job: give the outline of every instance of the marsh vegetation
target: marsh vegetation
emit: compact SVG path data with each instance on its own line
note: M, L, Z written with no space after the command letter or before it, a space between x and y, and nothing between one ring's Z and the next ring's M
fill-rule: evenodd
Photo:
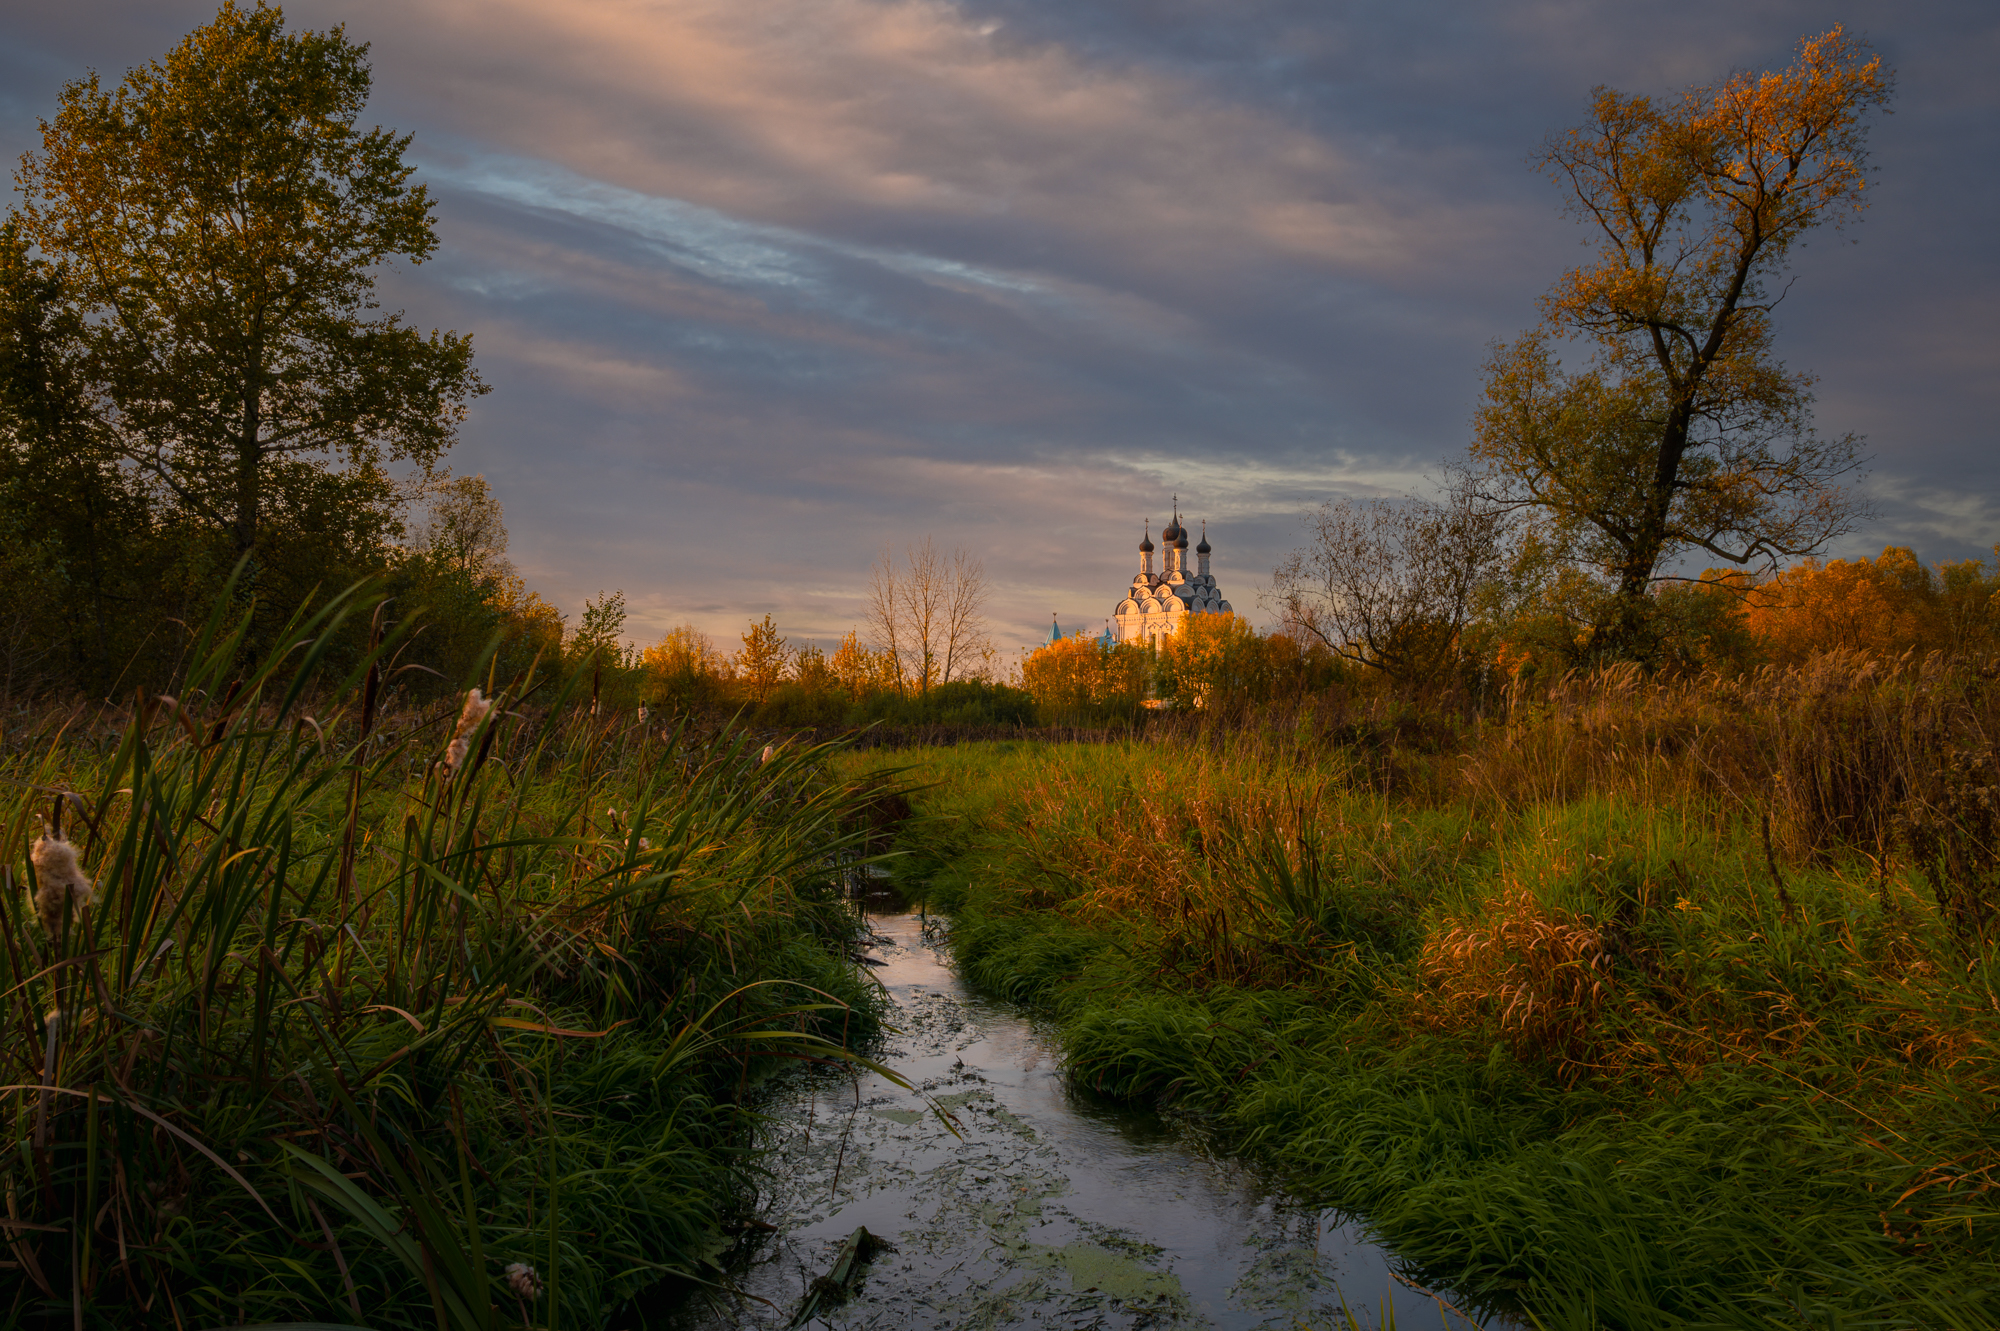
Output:
M586 686L525 693L500 682L490 705L405 705L389 662L402 636L358 593L297 616L277 638L290 648L244 665L255 612L219 601L176 697L138 694L127 709L53 707L12 714L5 738L0 998L7 1288L0 1315L6 1326L222 1326L312 1319L377 1327L595 1326L661 1282L709 1280L749 1186L743 1093L787 1061L849 1058L873 1031L879 1003L848 957L855 925L836 885L865 832L868 793L832 776L826 749L764 746L743 732L601 714ZM371 648L351 670L329 670L326 655L358 618Z
M1121 744L960 746L921 755L934 780L906 837L906 880L954 917L958 961L977 988L1039 1006L1053 1018L1071 1076L1094 1091L1201 1115L1221 1138L1277 1167L1300 1197L1355 1213L1422 1278L1551 1327L1985 1326L1996 1322L1993 1100L2000 1015L1993 946L2000 910L1994 820L1996 693L1992 671L1960 662L1834 654L1741 675L1649 679L1631 665L1565 677L1484 718L1455 717L1376 695L1335 694L1225 723L1190 720Z

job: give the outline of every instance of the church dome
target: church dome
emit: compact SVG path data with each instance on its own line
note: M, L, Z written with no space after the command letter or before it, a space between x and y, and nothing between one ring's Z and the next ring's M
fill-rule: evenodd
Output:
M1162 531L1162 542L1172 545L1185 540L1185 533L1175 517Z
M1148 533L1143 539L1139 549L1141 553L1148 554L1153 553L1155 548Z
M1212 553L1212 549L1206 539L1205 532L1205 523L1204 521L1202 538L1200 542L1195 548L1197 554L1206 555Z

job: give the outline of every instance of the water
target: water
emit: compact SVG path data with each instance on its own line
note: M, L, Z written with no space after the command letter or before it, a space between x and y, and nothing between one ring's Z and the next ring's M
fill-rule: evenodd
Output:
M1388 1257L1336 1213L1296 1205L1242 1164L1204 1154L1189 1133L1154 1114L1104 1106L1068 1091L1047 1037L1017 1009L970 994L916 915L871 913L879 978L899 1009L884 1061L919 1086L930 1103L877 1076L821 1078L766 1106L769 1180L758 1215L773 1228L735 1277L743 1296L691 1312L692 1328L783 1328L857 1225L896 1245L873 1259L847 1302L824 1311L810 1325L849 1331L972 1331L977 1328L1284 1328L1346 1326L1343 1303L1366 1328L1388 1307L1402 1328L1476 1326L1431 1295L1396 1280ZM957 1137L938 1119L939 1110L956 1120Z

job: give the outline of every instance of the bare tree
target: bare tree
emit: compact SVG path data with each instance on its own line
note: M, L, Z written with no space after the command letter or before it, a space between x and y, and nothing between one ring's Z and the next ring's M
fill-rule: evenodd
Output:
M892 660L901 687L914 686L921 697L933 686L967 674L973 662L984 660L988 643L984 631L983 606L988 590L981 562L960 547L945 555L928 536L908 548L900 566L891 547L885 546L871 572L867 617L873 646Z
M1305 515L1309 543L1294 552L1274 572L1274 590L1287 630L1406 683L1430 682L1457 660L1462 633L1472 617L1476 588L1499 569L1505 524L1499 514L1457 493L1444 502L1336 499Z
M910 636L903 607L902 582L892 547L885 543L871 571L867 617L871 645L889 661L898 691L902 691L908 676L907 663L910 647Z
M946 590L941 628L942 662L941 682L967 677L972 673L975 662L983 662L988 654L990 643L985 633L983 607L988 590L982 563L961 547L955 549L941 571Z

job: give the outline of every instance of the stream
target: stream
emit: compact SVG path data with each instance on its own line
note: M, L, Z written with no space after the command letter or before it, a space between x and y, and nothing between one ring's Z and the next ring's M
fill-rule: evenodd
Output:
M957 1122L956 1137L923 1100L877 1076L800 1076L763 1105L767 1180L757 1215L772 1228L734 1272L740 1295L690 1305L680 1323L691 1331L749 1328L782 1331L858 1225L895 1245L869 1262L845 1303L822 1308L808 1325L844 1331L966 1331L1002 1327L1278 1329L1332 1327L1387 1325L1463 1329L1480 1325L1391 1274L1393 1260L1339 1213L1297 1205L1246 1164L1204 1152L1189 1130L1154 1112L1101 1104L1069 1090L1048 1035L1018 1008L969 993L950 967L943 943L917 915L869 912L876 972L898 1009L882 1061L908 1078Z

